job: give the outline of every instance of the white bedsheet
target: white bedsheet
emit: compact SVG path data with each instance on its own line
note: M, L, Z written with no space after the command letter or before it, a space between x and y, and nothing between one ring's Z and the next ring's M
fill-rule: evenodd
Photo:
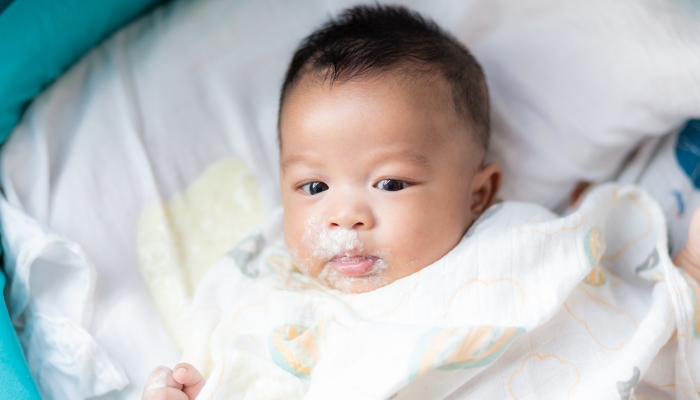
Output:
M137 232L144 208L166 203L181 195L209 166L231 156L246 164L257 185L264 214L278 207L276 125L278 93L286 66L296 44L330 15L357 1L342 0L285 2L241 0L176 0L119 32L92 51L34 101L0 153L0 179L9 206L30 223L82 249L86 266L94 265L94 295L83 307L94 312L78 324L119 369L121 365L130 384L109 398L138 398L149 371L159 364L173 365L181 355L159 320L160 309L155 306L140 269ZM609 9L607 1L565 1L418 0L403 2L430 16L467 43L483 63L494 100L494 158L505 163L506 183L503 193L507 199L528 198L555 205L579 176L600 179L617 170L625 154L644 136L669 132L692 112L699 114L696 57L694 14L682 12L685 3L657 0L642 4L629 0ZM41 305L30 284L24 288L28 304L13 295L8 300L14 322L31 316L25 304ZM613 57L613 49L631 49L622 63L614 64L614 75L606 76L607 66L580 62ZM21 237L8 230L1 232L8 254L19 254ZM51 285L51 275L36 274L37 282L61 297L72 285ZM77 381L90 381L89 368L72 376L50 378L69 387ZM656 70L663 79L626 97L628 85L647 84ZM630 67L650 57L658 63L638 74L627 73ZM556 169L565 144L581 153L566 159L568 167ZM68 306L41 311L56 316L76 315L76 309ZM609 92L617 93L615 107L592 100ZM188 240L180 225L165 227L176 240ZM606 159L589 172L585 154L598 154L591 160ZM29 357L30 366L34 371L49 359ZM564 175L540 177L533 172L557 170ZM570 99L591 88L582 101L569 106ZM595 76L607 77L603 85L586 85ZM582 40L592 31L599 40L588 45ZM586 135L616 139L612 142L585 139ZM46 342L38 345L60 348L66 344ZM646 47L668 49L657 56ZM115 378L110 386L117 390L124 384ZM608 111L606 119L597 119L597 111ZM94 394L110 390L107 382L98 389ZM665 10L664 18L653 19L658 10ZM605 120L608 124L585 124ZM11 285L22 284L18 276ZM648 35L636 35L642 28ZM541 69L538 59L547 61Z
M88 256L80 246L49 230L8 204L5 199L0 198L0 224L3 234L5 271L12 279L9 289L9 312L16 327L31 371L44 397L70 399L91 397L126 387L128 380L121 366L93 338L87 330L93 318L94 295L96 271Z

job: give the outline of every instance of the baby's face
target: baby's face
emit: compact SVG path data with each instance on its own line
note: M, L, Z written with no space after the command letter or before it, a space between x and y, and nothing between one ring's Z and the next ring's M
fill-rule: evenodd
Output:
M429 85L409 84L406 79L383 77L330 84L305 76L286 97L280 120L281 148L281 190L283 199L285 240L293 260L301 271L339 290L355 293L370 291L418 271L438 260L455 246L475 219L491 202L499 181L500 173L497 166L481 167L484 152L472 137L468 127L456 114L447 83L437 79Z

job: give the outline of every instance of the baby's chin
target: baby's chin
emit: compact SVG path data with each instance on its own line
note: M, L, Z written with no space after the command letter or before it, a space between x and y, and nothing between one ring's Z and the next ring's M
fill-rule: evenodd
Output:
M364 293L378 289L391 283L391 281L385 272L381 271L361 276L347 276L340 273L330 266L326 266L321 272L316 279L326 285L337 290L348 293Z

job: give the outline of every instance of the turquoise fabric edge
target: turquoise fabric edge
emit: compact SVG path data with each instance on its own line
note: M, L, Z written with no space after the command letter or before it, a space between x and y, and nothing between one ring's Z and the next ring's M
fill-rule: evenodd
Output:
M21 118L22 114L32 99L82 56L107 36L155 6L168 0L14 0L6 4L6 8L0 15L0 89L0 145L5 141Z
M3 399L12 399L23 400L27 399L36 400L40 400L41 397L27 365L20 343L16 335L6 307L4 296L0 296L0 319L0 388ZM0 288L3 293L6 282L6 278L3 271L0 269Z
M0 0L0 14L6 9L13 0Z

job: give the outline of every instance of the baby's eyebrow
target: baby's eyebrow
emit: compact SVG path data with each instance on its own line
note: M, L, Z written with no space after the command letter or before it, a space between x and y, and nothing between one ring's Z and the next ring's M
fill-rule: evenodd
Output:
M310 162L310 157L304 154L297 154L290 156L286 157L281 160L281 167L282 171L285 171L290 165L298 163Z
M423 154L413 151L409 149L404 149L397 151L393 151L383 152L377 153L376 158L382 162L389 160L397 160L404 161L419 167L425 167L430 165L430 159Z
M429 166L430 162L429 158L422 154L409 150L404 150L397 154L401 157L406 159L407 161L420 167Z
M408 149L404 149L397 151L377 152L375 160L382 162L393 159L398 159L420 167L426 167L430 165L430 159L423 154ZM280 163L282 172L285 172L292 164L309 163L313 162L313 158L306 154L296 154L282 158Z

